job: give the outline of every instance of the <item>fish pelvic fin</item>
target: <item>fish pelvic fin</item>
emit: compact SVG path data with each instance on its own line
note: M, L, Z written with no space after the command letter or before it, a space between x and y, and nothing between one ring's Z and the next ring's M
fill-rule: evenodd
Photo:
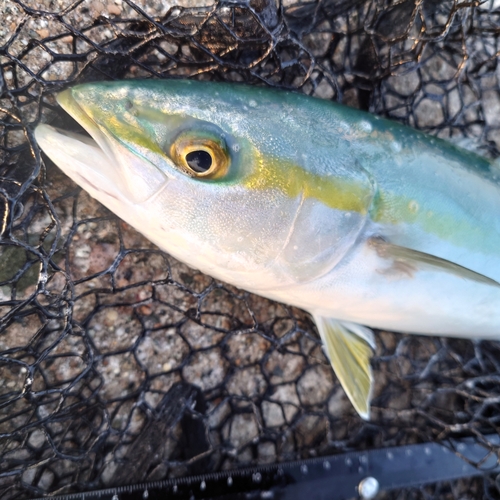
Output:
M322 316L313 315L324 345L324 349L335 373L353 406L361 417L368 421L370 417L370 402L373 386L373 377L370 362L372 351L375 347L375 343L373 333L370 329L354 323L340 321Z

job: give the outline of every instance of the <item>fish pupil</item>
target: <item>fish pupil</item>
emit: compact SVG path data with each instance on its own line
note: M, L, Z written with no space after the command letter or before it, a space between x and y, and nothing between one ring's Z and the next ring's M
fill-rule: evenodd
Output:
M212 157L208 152L201 150L189 152L186 156L186 162L193 171L197 173L203 173L209 170L212 165Z

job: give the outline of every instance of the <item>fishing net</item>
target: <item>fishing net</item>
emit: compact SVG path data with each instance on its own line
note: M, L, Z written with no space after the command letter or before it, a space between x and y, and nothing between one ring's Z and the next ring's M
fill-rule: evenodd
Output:
M498 1L424 0L329 0L276 4L271 0L225 1L180 6L147 0L1 0L0 11L0 496L2 500L81 491L123 484L343 452L471 436L482 442L500 426L500 349L497 343L433 338L379 332L373 365L376 381L371 422L364 422L356 415L324 357L314 325L305 312L255 296L200 274L166 255L80 189L39 153L32 130L40 120L75 131L79 128L55 105L54 94L76 82L131 78L179 77L239 82L290 89L371 111L461 144L492 158L500 155L500 95L498 55L500 48L500 5ZM383 498L499 498L494 480L477 478L387 493Z

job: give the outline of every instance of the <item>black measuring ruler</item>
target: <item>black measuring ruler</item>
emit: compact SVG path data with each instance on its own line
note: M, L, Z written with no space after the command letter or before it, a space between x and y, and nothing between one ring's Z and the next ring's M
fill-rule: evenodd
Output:
M62 500L220 500L224 499L247 500L259 499L276 500L343 500L359 497L367 499L376 498L378 491L410 487L490 473L500 472L497 455L470 437L460 440L449 440L446 445L434 443L411 445L359 452L350 452L331 456L200 475L53 497ZM499 435L488 436L488 443L494 447L500 444Z

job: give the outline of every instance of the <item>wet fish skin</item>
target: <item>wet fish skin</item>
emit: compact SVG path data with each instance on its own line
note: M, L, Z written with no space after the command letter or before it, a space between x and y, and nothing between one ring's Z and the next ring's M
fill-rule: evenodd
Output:
M63 171L92 195L167 252L201 271L250 291L308 310L313 316L334 369L360 415L368 419L373 377L369 362L374 342L370 327L423 334L496 339L500 337L500 171L496 163L441 140L359 110L294 93L232 84L171 80L129 81L78 85L58 95L59 104L88 131L92 139L61 132L42 124L35 131L40 147ZM209 173L195 170L211 162Z

